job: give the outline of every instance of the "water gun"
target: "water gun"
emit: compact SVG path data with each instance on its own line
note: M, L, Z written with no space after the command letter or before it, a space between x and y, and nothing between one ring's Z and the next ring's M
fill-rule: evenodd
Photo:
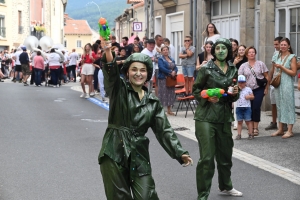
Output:
M110 35L110 30L106 19L102 17L100 18L98 23L100 36L106 41L107 41L111 38L109 37Z
M221 98L223 96L227 96L227 93L226 95L225 90L218 88L212 88L214 89L202 90L201 93L201 97L203 98L207 98L217 96L215 97Z

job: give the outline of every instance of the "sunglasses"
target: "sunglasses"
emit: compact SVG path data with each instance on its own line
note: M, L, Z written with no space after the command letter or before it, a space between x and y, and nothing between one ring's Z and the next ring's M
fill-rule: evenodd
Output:
M190 40L184 40L184 42L190 42Z

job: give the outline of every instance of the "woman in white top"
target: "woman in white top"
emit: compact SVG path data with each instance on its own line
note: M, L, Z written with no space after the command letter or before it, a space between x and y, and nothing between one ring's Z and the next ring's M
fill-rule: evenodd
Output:
M61 59L60 55L55 52L55 49L51 49L50 53L48 57L48 61L50 72L51 77L51 81L53 85L53 87L59 87L59 79L60 73Z
M204 44L208 41L212 41L213 43L217 42L215 41L221 37L221 36L216 27L213 23L209 23L206 28L206 29L202 34L204 37L205 35L204 43L203 41L202 51L204 51L204 46L205 46Z

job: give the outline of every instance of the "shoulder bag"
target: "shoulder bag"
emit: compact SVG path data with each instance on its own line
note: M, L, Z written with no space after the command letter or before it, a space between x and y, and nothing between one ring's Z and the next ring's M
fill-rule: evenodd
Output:
M166 77L166 86L169 87L175 87L175 86L177 83L177 78L176 80L177 74L175 77L169 76Z
M249 64L249 68L253 75L256 79L257 85L260 87L265 87L266 86L268 81L267 80L265 77L261 79L258 79L254 71L251 67L249 63L247 64Z
M281 75L282 71L280 68L280 71L278 75L274 78L272 80L270 84L271 85L276 88L279 87L281 79ZM286 56L285 60L284 60L283 65L283 67L286 61L288 56Z

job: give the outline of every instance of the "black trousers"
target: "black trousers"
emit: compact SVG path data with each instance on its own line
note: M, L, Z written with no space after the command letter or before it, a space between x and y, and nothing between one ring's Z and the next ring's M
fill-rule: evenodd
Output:
M71 65L67 68L69 68L69 80L70 78L70 73L72 73L74 80L75 83L76 81L76 65Z
M32 86L35 82L35 71L33 66L32 65L31 76L30 83Z

